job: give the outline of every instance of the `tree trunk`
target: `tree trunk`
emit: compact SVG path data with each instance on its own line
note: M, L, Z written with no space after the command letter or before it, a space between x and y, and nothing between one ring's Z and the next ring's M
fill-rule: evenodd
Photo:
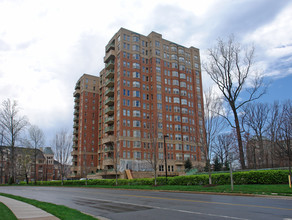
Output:
M210 160L208 160L207 164L208 162L208 169L209 181L210 186L212 183L212 174Z
M242 140L241 134L239 121L236 109L234 108L232 108L233 114L234 114L234 118L236 129L238 144L239 153L240 159L241 168L244 169L246 169L244 156Z

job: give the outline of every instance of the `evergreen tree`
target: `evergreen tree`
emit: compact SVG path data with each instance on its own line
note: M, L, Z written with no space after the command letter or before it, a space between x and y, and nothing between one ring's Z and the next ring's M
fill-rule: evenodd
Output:
M229 162L227 159L224 164L225 168L225 170L229 170L230 169Z
M220 171L222 167L222 165L219 160L218 156L216 156L214 160L214 171Z
M192 163L190 159L188 158L184 163L185 169L188 170L192 169Z

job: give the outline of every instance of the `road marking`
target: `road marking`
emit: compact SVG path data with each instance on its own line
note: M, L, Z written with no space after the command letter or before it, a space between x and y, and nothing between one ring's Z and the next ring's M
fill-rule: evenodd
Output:
M247 220L249 219L235 217L223 215L219 215L207 213L197 212L185 210L181 210L177 209L167 208L155 206L144 205L131 203L125 202L115 201L111 200L97 199L96 198L92 199L87 197L76 197L74 198L79 198L87 200L97 201L108 202L119 204L131 205L136 206L145 207L155 209L165 210L170 211L175 211L184 213L200 215L205 215L220 218L232 219L239 220Z
M242 204L229 203L217 202L212 202L197 200L180 199L170 198L161 197L145 196L133 195L125 194L121 194L119 195L126 196L141 198L149 198L154 199L169 200L178 201L193 202L198 203L215 204L224 205L237 206L252 207L263 208L270 209L287 210L292 211L292 209L286 208L275 207L269 206L254 205Z

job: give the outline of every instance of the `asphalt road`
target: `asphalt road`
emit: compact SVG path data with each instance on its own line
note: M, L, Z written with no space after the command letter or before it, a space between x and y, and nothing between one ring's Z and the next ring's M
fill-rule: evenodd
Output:
M96 188L46 187L27 187L17 186L15 187L0 187L0 192L12 194L39 200L67 206L95 216L102 217L109 219L137 219L142 220L147 219L156 220L164 220L181 219L185 220L192 219L233 219L237 220L248 219L279 219L292 220L292 197L257 197L216 195L188 193L165 192L153 191L131 190L100 189Z

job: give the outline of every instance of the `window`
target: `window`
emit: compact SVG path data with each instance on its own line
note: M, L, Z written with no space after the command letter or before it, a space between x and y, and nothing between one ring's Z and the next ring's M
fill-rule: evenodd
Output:
M186 87L186 82L180 82L180 87Z
M140 60L140 58L139 54L133 54L133 59Z
M138 72L133 72L133 78L140 78L140 73Z
M173 100L174 103L180 103L180 98L176 97L174 97Z
M157 94L157 101L161 101L162 99L162 95L161 94Z
M172 76L174 77L178 77L178 72L176 71L172 71Z
M171 59L173 60L177 60L177 55L173 54L172 56L171 54Z
M159 41L155 41L155 45L156 47L160 47L160 42Z
M133 117L141 117L141 112L138 110L133 110Z
M139 42L139 37L137 36L133 36L133 41L135 42Z
M173 90L173 94L179 94L179 89L174 88Z
M175 146L176 150L182 150L182 145L180 144L176 144Z
M141 122L138 120L133 120L133 127L141 127Z
M177 52L177 48L175 46L171 46L171 51L173 52Z
M172 63L172 68L176 68L177 69L178 68L178 64L176 63Z
M137 45L132 45L132 50L135 51L139 51L139 46Z
M134 100L133 103L133 107L140 107L141 105L140 106L140 101L136 100Z
M158 110L162 110L162 104L161 103L157 103L157 108Z
M185 79L186 77L187 76L183 73L180 73L180 77L181 79Z
M177 80L173 80L173 85L174 85L178 86L179 85L179 81Z
M160 50L156 49L155 52L156 55L159 56L160 56Z
M133 137L141 137L141 133L140 130L134 130L133 133Z
M175 140L181 140L181 134L175 134Z
M133 87L140 88L140 82L134 81L133 82Z
M140 97L140 91L133 91L133 97Z
M133 68L140 69L140 64L138 63L133 63Z

